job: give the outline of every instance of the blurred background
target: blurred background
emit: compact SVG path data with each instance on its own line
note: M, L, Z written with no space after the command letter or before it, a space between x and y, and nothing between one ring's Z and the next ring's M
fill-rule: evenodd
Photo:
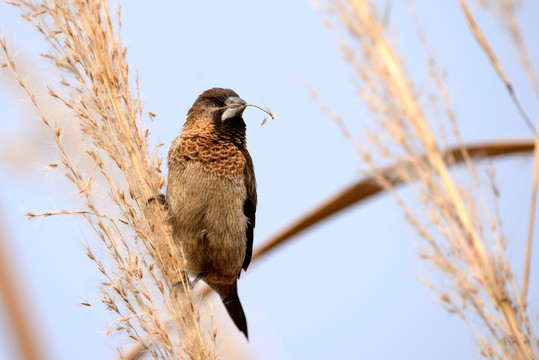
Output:
M171 142L180 132L187 111L201 91L214 87L232 88L247 102L269 107L277 117L260 126L264 114L250 107L243 115L248 125L248 145L256 167L259 197L255 246L314 206L365 175L365 168L351 143L308 93L305 83L317 90L358 138L373 116L356 94L354 71L340 54L338 43L309 2L276 0L271 2L231 1L125 2L122 9L122 38L128 49L129 69L138 71L144 108L158 115L149 125L153 144L164 143L160 153L164 158ZM416 254L423 244L391 197L382 193L296 236L248 270L239 283L239 292L249 323L250 343L246 345L237 333L242 353L233 358L260 359L402 359L480 359L474 335L460 319L449 314L420 279L428 270ZM14 278L49 359L115 359L118 348L130 348L126 338L105 335L105 327L115 319L98 301L101 276L82 248L96 236L78 219L62 217L28 221L24 212L77 208L73 188L47 164L58 161L55 145L7 69L0 69L0 231L5 239L2 250ZM447 70L447 83L462 135L467 142L532 137L494 70L471 34L457 1L412 1L428 44L441 68ZM493 160L501 196L499 205L508 245L508 254L518 270L523 257L531 183L532 158L519 156ZM38 57L47 50L37 33L10 6L0 5L0 30L26 74L31 74L32 90L44 93L53 69ZM389 32L398 38L397 47L420 95L429 93L427 59L404 1L375 1L382 11L389 5ZM507 73L524 108L534 121L538 102L525 77L507 33L492 13L471 3L473 13ZM538 2L521 1L516 14L532 59L539 59ZM20 358L6 314L4 297L0 296L0 359ZM536 278L538 257L534 251L529 305L537 310L539 295ZM235 332L223 313L216 320ZM404 188L399 191L404 198L410 195ZM95 306L87 307L79 303L90 301ZM320 12L328 16L323 3Z

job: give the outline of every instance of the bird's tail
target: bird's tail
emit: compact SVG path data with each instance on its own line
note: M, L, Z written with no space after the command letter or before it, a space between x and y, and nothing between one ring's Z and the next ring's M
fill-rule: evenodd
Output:
M245 336L248 340L248 334L247 323L245 315L238 295L237 288L237 281L233 284L227 285L221 285L214 286L214 290L218 292L228 313L236 325L239 330L244 333Z

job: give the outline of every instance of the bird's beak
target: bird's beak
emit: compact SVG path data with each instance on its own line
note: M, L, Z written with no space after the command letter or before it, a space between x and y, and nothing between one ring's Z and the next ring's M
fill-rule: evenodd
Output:
M225 102L226 108L222 115L221 120L224 121L231 118L241 116L246 107L247 103L242 99L238 97L229 97Z

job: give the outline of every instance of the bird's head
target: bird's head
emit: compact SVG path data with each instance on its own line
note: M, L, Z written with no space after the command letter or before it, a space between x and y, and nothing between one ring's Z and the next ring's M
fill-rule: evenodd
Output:
M230 89L218 88L213 88L203 92L197 99L188 112L186 126L199 128L202 127L217 129L234 125L228 123L234 123L237 125L244 125L242 117L243 112L247 106L247 103L239 97L237 93Z

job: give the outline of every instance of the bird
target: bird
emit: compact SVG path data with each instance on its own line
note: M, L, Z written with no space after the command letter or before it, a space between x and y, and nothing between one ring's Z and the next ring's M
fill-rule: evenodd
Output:
M256 182L253 163L246 146L246 125L242 117L247 104L234 90L222 88L212 88L200 94L188 112L181 134L173 140L168 155L168 172L166 200L175 243L182 247L189 275L195 276L191 286L201 279L218 293L231 319L248 340L247 321L238 295L237 284L242 269L246 270L251 262L257 200Z

